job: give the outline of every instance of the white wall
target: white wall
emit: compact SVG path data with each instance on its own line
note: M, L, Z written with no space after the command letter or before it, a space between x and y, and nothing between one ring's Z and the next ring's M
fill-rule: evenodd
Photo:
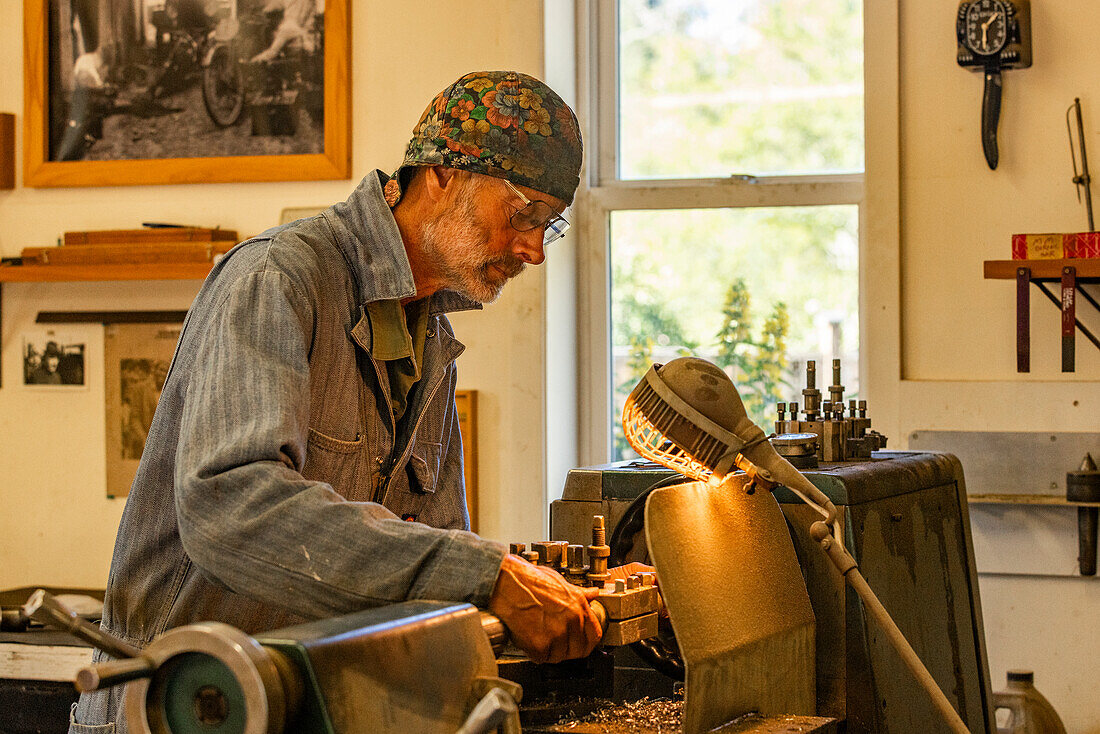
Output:
M13 257L25 246L51 245L64 231L138 227L141 221L179 221L232 228L247 236L276 223L283 207L325 205L345 197L363 175L374 169L394 170L413 126L431 97L461 74L477 68L516 68L541 77L543 66L542 2L490 0L473 4L456 0L362 0L352 3L352 49L353 177L346 181L54 189L23 189L19 175L15 191L0 191L0 254ZM89 390L77 393L36 392L21 387L20 336L41 310L185 309L197 291L198 282L154 283L4 284L0 400L0 446L5 452L0 471L0 588L37 584L100 587L105 584L114 534L124 502L105 499L102 326L83 326L69 330L87 337ZM459 388L480 390L480 497L482 533L498 539L530 541L545 536L543 319L546 271L535 268L509 287L501 300L480 313L454 318L456 333L469 347L459 362ZM22 144L22 3L6 0L0 4L0 109L17 114L17 146Z
M863 284L865 373L876 425L902 447L909 432L920 429L1100 431L1100 356L1080 337L1075 375L1058 372L1058 313L1033 290L1033 372L1025 377L1014 373L1014 289L1009 282L982 280L981 261L1008 257L1012 232L1083 229L1085 218L1072 190L1063 115L1074 96L1081 96L1094 161L1100 160L1100 68L1093 62L1100 7L1085 0L1033 4L1035 67L1007 73L1001 129L1001 165L995 173L986 169L979 143L980 77L955 66L953 34L954 0L904 0L898 3L867 3L868 25L890 35L868 37L868 193ZM520 0L461 3L456 0L359 0L353 10L353 181L0 192L0 253L13 255L26 245L50 244L64 230L127 227L146 219L194 221L256 232L277 220L281 207L324 204L343 197L367 170L395 167L412 125L431 95L457 75L475 67L510 66L538 73L543 66L542 2ZM5 285L3 299L3 386L0 390L0 587L37 583L97 586L104 583L121 502L104 499L101 328L81 327L90 348L89 390L75 395L32 394L18 386L19 336L40 309L183 308L198 284L178 283L151 287L147 284ZM548 339L562 341L562 317L541 268L526 274L484 313L456 317L456 329L469 348L459 363L461 387L481 390L481 526L485 534L505 540L530 540L545 534L543 430L550 418L543 368ZM1095 695L1100 636L1088 631L1100 609L1100 586L1093 580L986 572L980 579L992 680L1002 688L1005 668L1028 666L1073 733L1100 732L1100 700ZM0 2L0 110L22 114L22 17L18 3ZM994 519L975 513L974 523L988 554L1038 541L1033 526L1002 512Z
M1015 373L1015 283L982 279L983 260L1010 258L1010 236L1018 232L1081 231L1087 228L1084 207L1075 199L1064 114L1076 95L1082 99L1089 150L1100 156L1100 70L1095 63L1095 30L1100 24L1100 6L1088 2L1032 3L1034 64L1030 69L1006 72L1000 134L1000 166L991 172L984 162L979 135L982 78L955 63L954 0L903 0L898 3L867 3L868 28L887 32L888 38L868 36L868 215L864 247L866 328L863 341L874 420L901 447L914 430L1055 431L1100 431L1100 352L1078 335L1076 373L1060 373L1059 312L1032 287L1032 373ZM1054 704L1071 732L1100 732L1100 701L1096 696L1100 635L1085 630L1100 614L1100 582L1060 576L1077 556L1072 509L971 508L993 688L1004 688L1006 668L1034 668L1038 687ZM1031 548L1066 560L1055 569L1024 563L1008 573L999 559L1028 556ZM1096 332L1100 318L1081 300L1077 310ZM888 47L895 43L901 51L892 57Z

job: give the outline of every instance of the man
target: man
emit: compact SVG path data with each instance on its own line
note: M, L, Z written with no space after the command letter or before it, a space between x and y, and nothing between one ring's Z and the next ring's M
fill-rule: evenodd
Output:
M316 8L316 0L269 0L261 11L265 14L283 10L283 16L273 36L271 44L263 51L255 55L250 61L255 62L268 62L274 60L286 45L295 41L300 41L306 52L313 52L313 43L308 31L312 24Z
M119 530L104 609L103 629L141 647L169 628L200 620L221 620L251 633L406 599L463 600L494 611L535 661L555 661L588 654L601 634L588 602L596 592L571 586L554 573L507 554L505 547L470 534L462 478L462 456L454 398L456 358L464 348L453 336L445 313L493 301L509 279L544 260L544 245L565 230L562 214L576 192L582 149L576 117L556 93L530 76L509 72L468 73L434 98L416 127L402 166L392 177L370 173L350 197L316 217L267 231L232 250L213 270L188 313ZM72 733L116 721L122 733L119 689L83 695L74 713Z
M63 381L59 369L61 358L61 351L56 342L50 341L47 345L41 362L32 373L30 382L34 384L51 385L62 385Z

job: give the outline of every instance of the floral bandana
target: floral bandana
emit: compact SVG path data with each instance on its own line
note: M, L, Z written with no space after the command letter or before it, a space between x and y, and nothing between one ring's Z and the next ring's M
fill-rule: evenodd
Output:
M396 205L406 181L401 175L408 167L440 165L505 179L571 203L578 184L582 153L582 144L577 119L570 107L550 88L535 78L514 71L489 71L466 74L434 98L415 127L401 167L385 186L386 199L391 207Z

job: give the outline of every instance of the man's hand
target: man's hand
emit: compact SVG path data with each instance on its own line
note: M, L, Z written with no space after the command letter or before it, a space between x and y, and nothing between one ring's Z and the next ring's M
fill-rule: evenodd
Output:
M489 610L500 619L509 630L513 642L527 653L535 663L553 662L585 656L591 652L603 633L589 602L597 596L601 589L578 587L567 582L554 571L531 564L514 555L507 555L502 564L489 604Z

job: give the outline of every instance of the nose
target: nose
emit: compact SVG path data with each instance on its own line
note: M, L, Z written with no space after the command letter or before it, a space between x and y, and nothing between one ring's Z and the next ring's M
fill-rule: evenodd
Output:
M532 265L540 265L545 259L543 244L543 229L537 228L524 232L517 232L513 239L512 248L513 253L525 263Z

